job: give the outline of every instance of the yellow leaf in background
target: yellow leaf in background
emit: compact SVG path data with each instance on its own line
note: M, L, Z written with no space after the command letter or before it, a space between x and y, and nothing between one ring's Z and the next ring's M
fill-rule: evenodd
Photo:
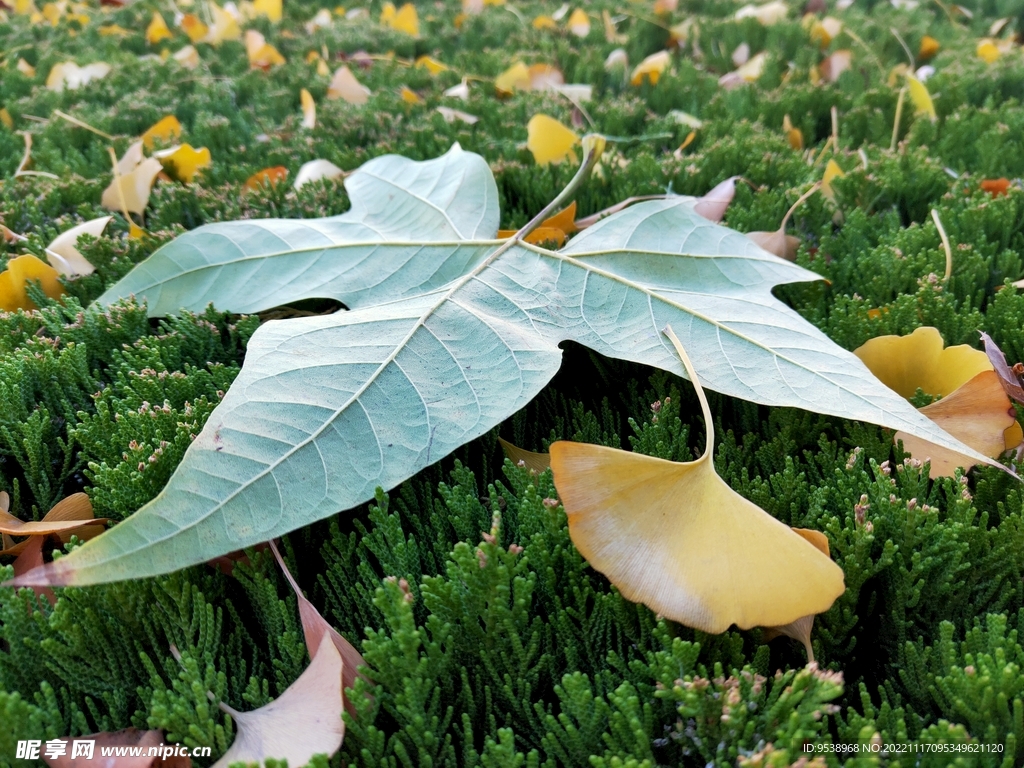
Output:
M564 244L568 235L578 231L575 221L576 209L576 204L574 200L570 205L545 220L523 239L532 244L555 243L560 249ZM505 449L507 455L517 461L510 449L534 456L540 456L547 460L547 454L534 454L517 448L499 438L499 441ZM498 230L498 239L504 239L514 236L517 230Z
M767 52L763 51L752 57L744 64L733 71L719 78L719 85L725 89L730 90L745 84L757 81L763 73L767 58Z
M274 23L280 23L283 13L282 0L254 0L253 7L256 16L264 16Z
M177 118L173 115L167 115L144 132L140 137L146 149L152 151L158 141L163 144L170 144L176 141L180 138L182 131L182 127Z
M62 233L47 246L46 252L49 263L63 276L88 275L94 273L95 267L77 250L77 241L80 236L86 234L99 238L113 216L105 216L82 223Z
M14 13L21 15L26 15L32 13L34 10L34 5L32 0L14 0Z
M57 26L63 11L54 3L45 3L41 12L42 17L52 26Z
M635 67L631 74L630 80L632 85L640 86L646 78L652 86L657 84L661 75L668 66L671 60L671 54L667 51L660 51L648 56Z
M837 203L834 190L832 186L834 179L842 177L846 175L834 159L830 159L826 166L821 184L821 191L822 195L833 203Z
M312 96L308 90L304 88L300 92L300 98L303 115L302 124L304 128L311 130L315 128L316 122L316 105Z
M213 22L202 41L216 46L225 41L239 40L242 36L242 32L235 17L230 13L213 2L209 2L209 9Z
M573 147L580 141L578 135L553 118L543 114L537 114L532 117L527 125L528 135L527 146L538 165L557 164L565 160L570 160L574 159Z
M151 190L162 169L161 163L153 158L142 158L141 142L135 142L117 164L118 173L101 195L101 205L108 210L133 213L142 216L148 203Z
M193 43L200 42L208 35L209 31L208 27L195 14L185 14L182 18L180 25Z
M250 67L268 70L274 66L286 64L286 60L273 45L266 43L264 36L257 31L250 29L245 32L245 44Z
M1001 56L1001 52L998 46L990 39L984 39L978 42L976 50L976 55L988 64L992 64Z
M200 64L200 58L197 49L192 45L188 45L173 54L172 58L176 61L183 67L187 69L194 69Z
M776 0L762 5L755 5L751 4L744 6L737 11L734 17L737 21L747 18L754 18L763 25L768 26L773 25L785 19L788 13L788 8L785 3L780 0Z
M335 72L327 92L327 98L331 100L342 99L352 104L361 105L368 101L371 91L357 80L347 65L343 65Z
M533 28L539 30L557 30L557 22L551 17L547 15L539 15L533 19L532 24Z
M323 179L333 179L345 176L344 170L326 159L317 159L306 163L301 166L299 171L293 184L293 189L298 190L309 183Z
M415 6L411 3L406 3L397 11L392 3L386 2L380 17L380 23L391 28L414 37L419 37L419 27L418 18Z
M826 17L819 21L812 16L809 16L810 21L809 28L809 34L811 41L817 43L821 49L827 48L835 37L839 35L842 30L842 22L832 17Z
M195 149L187 143L154 153L153 157L159 161L167 173L182 182L191 183L200 170L207 168L211 165L211 153L206 147Z
M783 125L783 130L792 149L796 151L802 151L804 147L804 141L802 131L794 127L791 122L788 114L784 116Z
M498 91L510 95L516 90L525 90L529 88L530 82L530 74L528 66L522 62L516 62L495 79L495 86Z
M585 38L590 34L591 27L588 15L584 10L577 8L572 12L567 23L568 28L572 34L581 38Z
M330 70L325 60L321 59L317 63L317 75L322 77L326 77L330 75Z
M75 63L70 61L53 65L46 82L46 88L60 93L66 88L70 90L75 90L94 80L104 78L111 70L110 65L103 62L99 62L80 67Z
M99 27L98 31L101 36L109 36L124 37L130 35L130 31L116 24L112 24Z
M657 15L670 14L675 12L678 8L678 0L656 0L652 11Z
M925 35L922 39L920 44L918 58L923 61L927 61L937 54L941 47L940 43L933 37Z
M35 305L28 296L26 290L26 282L39 281L43 291L49 298L58 299L64 294L64 289L59 280L59 274L54 268L32 255L23 255L8 260L6 269L0 275L0 311L14 311L20 309L36 309Z
M431 75L435 76L442 72L450 70L448 66L427 55L422 55L415 60L415 66L417 67L426 68Z
M843 570L807 540L731 489L715 472L713 461L714 434L712 414L697 377L676 336L666 328L696 389L705 419L707 434L705 453L694 462L679 463L601 446L559 441L551 445L551 464L555 485L566 513L572 541L593 568L606 576L625 596L674 621L711 633L722 633L730 627L780 626L827 610L845 590Z
M852 51L844 49L836 51L821 62L820 69L821 76L827 81L831 83L836 83L842 73L850 69L852 65Z
M0 123L8 129L13 130L14 126L14 122L12 117L9 112L6 108L0 108Z
M400 89L400 95L403 101L409 104L422 104L423 100L416 92L404 85Z
M262 187L272 187L287 179L288 173L287 169L283 166L276 166L263 169L250 176L248 180L244 183L243 189L248 192L254 191Z
M699 29L696 25L696 19L691 17L678 24L672 26L669 30L670 34L669 39L669 47L682 47L688 42L692 32L695 39Z
M935 327L920 327L908 336L887 335L871 339L853 352L881 382L905 398L912 398L918 388L933 396L947 396L981 372L994 370L986 354L967 345L945 347L941 333Z
M27 77L34 78L36 74L36 69L23 58L19 58L16 66L17 70Z
M383 25L390 26L392 22L397 14L397 10L395 6L392 2L388 1L383 4L381 13L378 21Z
M333 18L330 11L326 9L320 9L312 19L303 26L308 34L313 34L316 30L332 26L333 22Z
M151 45L155 45L161 41L173 37L164 19L158 12L154 11L151 21L146 30L146 40Z
M915 108L915 114L927 116L933 122L937 120L937 114L931 97L925 85L912 74L908 72L906 75L908 91L911 101Z

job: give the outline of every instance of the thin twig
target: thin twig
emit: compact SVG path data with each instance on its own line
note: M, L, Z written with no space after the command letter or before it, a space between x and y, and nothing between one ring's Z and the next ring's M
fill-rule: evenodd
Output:
M915 59L909 47L904 40L897 29L891 26L890 31L896 38L908 56L909 64L912 71L914 69Z
M905 98L907 90L906 85L900 89L897 102L896 111L890 146L890 151L895 152L897 146L899 130Z
M940 236L941 241L946 255L946 264L945 268L944 281L948 282L951 277L953 262L953 258L951 246L949 239L940 219L937 209L931 209L931 216Z
M100 130L56 108L53 114L77 126L88 130L110 141L115 140L115 137Z

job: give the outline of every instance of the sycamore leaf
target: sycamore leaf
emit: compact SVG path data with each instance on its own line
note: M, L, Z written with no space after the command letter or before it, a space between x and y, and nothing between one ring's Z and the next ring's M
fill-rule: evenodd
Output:
M74 62L57 63L52 67L46 82L46 88L60 93L66 88L70 90L75 90L87 84L93 80L104 78L111 70L110 65L103 62L97 62L81 67Z
M322 179L331 179L340 177L344 175L344 170L327 160L323 159L317 159L303 164L300 169L293 184L293 188L297 190L306 184L312 182Z
M538 165L557 164L565 160L571 161L575 158L573 147L580 142L577 134L553 118L543 114L537 114L532 117L527 125L528 136L527 145Z
M25 288L27 281L39 281L43 291L48 297L56 299L64 295L64 289L59 280L59 273L51 266L32 255L23 255L8 260L6 268L0 275L0 310L13 311L20 309L36 309L35 305L28 296Z
M118 525L23 581L84 584L164 573L266 540L370 500L378 486L389 489L492 428L531 401L558 371L567 339L605 355L685 374L678 356L658 332L667 322L679 329L706 385L725 394L764 404L794 407L885 425L976 456L870 375L863 364L771 294L777 284L818 280L819 276L765 252L742 234L714 224L694 211L695 199L678 196L639 203L594 223L557 252L515 240L498 241L498 189L486 160L455 146L443 157L421 163L394 156L377 157L344 179L352 210L324 219L226 221L196 228L167 243L96 300L101 306L133 294L153 316L204 309L211 302L222 311L247 314L314 297L335 299L350 311L264 323L252 336L241 372L157 498Z
M661 75L665 70L671 61L671 54L667 51L660 51L648 56L635 67L631 74L630 79L631 84L635 86L641 85L645 79L649 81L652 86L657 84Z
M199 171L211 165L211 154L208 148L202 147L196 150L188 143L155 152L152 159L156 159L171 176L185 183L191 183Z
M937 120L937 115L932 98L926 86L916 77L908 72L906 76L909 96L915 109L915 114L926 116L933 122Z
M1020 362L1010 367L1003 352L991 337L986 332L980 332L987 358L998 376L1006 394L1020 404L1024 404L1024 381L1022 377L1024 373L1024 366Z
M113 216L106 216L82 223L64 232L52 241L47 248L47 254L49 263L64 276L86 275L91 274L95 271L95 267L77 250L76 244L79 236L86 234L99 237Z
M327 98L332 100L341 98L352 104L361 105L367 102L371 93L369 89L361 84L355 77L347 65L343 65L336 71L328 88Z
M704 454L694 462L679 463L601 446L559 441L550 447L554 481L567 516L571 540L590 565L603 574L627 597L674 621L709 633L721 633L734 624L742 628L782 625L827 610L844 590L843 570L803 538L731 489L715 472L713 461L714 437L712 416L704 391L677 337L666 327L696 389L705 420L707 436Z
M153 151L158 141L162 144L172 144L180 138L182 131L182 127L175 115L167 115L144 132L140 138L146 150ZM122 174L130 172L131 168L126 169L118 167ZM143 160L140 152L136 165Z
M255 763L261 765L268 759L285 760L292 766L306 765L315 754L333 755L341 746L344 734L342 683L343 660L331 638L325 634L310 664L300 677L275 700L261 708L250 712L239 712L224 704L219 705L234 719L237 733L234 741L226 753L214 764L213 768L226 768L234 763Z
M324 618L310 601L305 597L280 554L275 543L271 539L270 547L275 558L296 596L307 650L312 660L324 638L329 638L337 650L343 662L342 681L342 688L352 689L361 668L366 666L364 660L356 649Z
M149 45L155 45L163 40L171 38L173 36L165 21L159 12L154 11L151 21L146 30L146 39Z
M157 730L141 731L134 728L128 728L114 732L106 732L77 737L79 740L94 741L92 757L79 756L74 758L70 757L70 750L66 750L64 755L53 757L43 757L49 768L107 768L115 764L119 768L191 768L191 760L188 756L173 755L173 747L165 743L161 731ZM114 749L119 748L136 748L141 750L138 756L102 757L104 749ZM167 757L163 756L163 751L150 753L150 749L154 749L168 745Z
M259 171L252 175L245 183L243 189L247 191L253 191L262 187L272 187L286 179L288 175L288 170L283 166L267 167Z
M305 128L311 130L315 128L316 124L316 104L312 96L308 90L304 88L300 92L300 99L303 116L302 125Z

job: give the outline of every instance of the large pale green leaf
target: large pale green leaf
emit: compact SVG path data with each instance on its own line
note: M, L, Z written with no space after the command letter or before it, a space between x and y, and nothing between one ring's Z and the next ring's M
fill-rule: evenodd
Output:
M268 322L251 339L243 370L161 494L128 520L20 583L85 584L164 573L282 534L370 499L377 486L392 487L512 415L539 392L560 367L560 343L571 339L601 353L685 374L678 356L660 330L671 323L706 387L758 403L791 406L889 426L989 462L948 435L873 377L855 356L838 347L770 293L776 284L818 279L814 274L766 253L748 238L696 215L692 199L680 198L641 203L597 223L557 253L523 243L501 245L493 240L497 224L495 185L482 159L456 148L438 160L422 163L391 157L374 160L346 181L354 207L346 216L309 222L238 222L200 228L163 248L105 295L107 301L133 292L159 314L181 305L196 309L212 300L222 309L255 311L309 296L337 298L353 309L332 315Z

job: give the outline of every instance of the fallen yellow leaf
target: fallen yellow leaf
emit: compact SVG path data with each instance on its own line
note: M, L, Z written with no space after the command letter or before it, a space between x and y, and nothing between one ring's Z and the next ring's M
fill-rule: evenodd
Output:
M532 24L533 28L539 30L557 30L557 23L551 16L545 15L539 15L533 19Z
M768 26L776 24L785 19L788 14L788 8L785 3L780 0L760 5L749 4L739 9L735 14L734 19L739 20L747 18L754 18L763 25Z
M34 78L36 74L36 69L23 58L19 58L16 67L19 72L30 78Z
M586 12L580 8L576 8L569 17L567 24L569 31L574 35L580 38L585 38L589 35L591 28L589 18Z
M153 157L159 161L167 173L182 182L191 183L200 170L207 168L211 165L211 153L206 147L195 149L187 143L154 153Z
M151 21L146 30L146 40L151 45L155 45L163 40L171 38L172 34L169 29L165 21L159 12L154 11Z
M286 60L277 50L274 46L267 43L264 36L260 32L250 29L245 32L245 44L247 55L251 68L259 68L268 71L272 66L285 64Z
M90 235L94 237L100 237L113 216L106 216L87 221L69 229L61 234L48 245L46 250L48 262L63 276L70 277L80 275L88 275L94 273L95 267L77 250L77 240L82 235Z
M921 41L918 54L918 58L924 62L932 58L937 54L941 47L940 43L934 38L928 35L924 35Z
M671 54L667 51L660 51L648 56L636 66L632 72L630 80L632 85L637 86L641 85L646 78L652 85L657 85L661 75L665 71L671 60Z
M253 7L254 14L257 16L264 16L274 23L280 22L283 14L282 0L254 0Z
M396 10L394 5L390 2L385 2L379 21L386 26L414 37L419 37L419 26L416 8L412 3L405 3L401 8Z
M409 104L422 104L423 100L416 92L404 85L400 89L400 95L403 101Z
M195 14L185 14L182 18L180 25L193 43L201 42L209 33L209 28Z
M912 74L907 72L906 76L908 88L908 93L915 108L915 114L927 116L933 122L937 120L937 115L932 98L925 85Z
M302 124L304 128L311 130L315 128L316 122L316 105L312 96L308 90L304 88L300 92L300 98L303 117Z
M577 134L553 118L543 114L537 114L532 117L527 125L528 135L527 146L538 165L557 164L565 160L574 160L573 148L579 141Z
M988 64L992 64L1001 56L1001 52L998 46L990 39L984 39L978 42L976 50L977 56Z
M431 75L434 76L450 69L446 65L427 55L422 55L415 60L415 66L418 67L426 68Z
M213 22L202 41L216 46L225 41L239 40L243 36L235 16L212 1L208 5Z
M0 310L8 311L36 309L36 305L29 298L25 289L28 281L39 281L46 296L58 300L64 293L64 289L59 280L59 274L54 268L32 255L23 255L8 260L6 269L0 275Z
M144 158L142 149L144 141L140 140L129 147L124 156L117 162L115 177L101 195L101 205L108 210L142 215L147 205L152 187L163 166L155 158Z
M347 65L342 65L335 73L328 88L327 98L331 100L342 99L352 104L361 105L368 101L371 91L357 80Z
M243 186L244 190L250 192L264 186L268 187L272 187L286 179L288 175L287 167L282 166L276 166L263 169L250 176Z
M835 191L832 186L832 182L837 178L845 177L845 173L834 159L830 159L826 166L821 184L821 192L824 197L834 203L836 203Z
M711 411L697 376L677 337L665 328L698 392L707 432L705 453L694 462L678 463L605 447L560 441L551 445L551 466L556 487L567 515L571 539L592 567L606 576L627 599L642 603L667 618L710 633L721 633L734 624L743 629L759 626L780 626L827 610L844 590L843 571L811 543L731 489L716 473L713 465L714 431Z
M182 131L182 126L176 117L172 115L167 115L144 132L140 138L145 148L152 151L157 143L166 144L172 144L180 138Z
M792 149L796 151L802 151L804 147L804 143L802 131L794 127L791 122L788 114L784 116L783 125L783 130Z
M93 80L104 78L111 70L110 64L98 62L81 67L70 61L57 64L52 67L46 82L46 88L60 93L66 88L70 90L75 90L87 84Z

